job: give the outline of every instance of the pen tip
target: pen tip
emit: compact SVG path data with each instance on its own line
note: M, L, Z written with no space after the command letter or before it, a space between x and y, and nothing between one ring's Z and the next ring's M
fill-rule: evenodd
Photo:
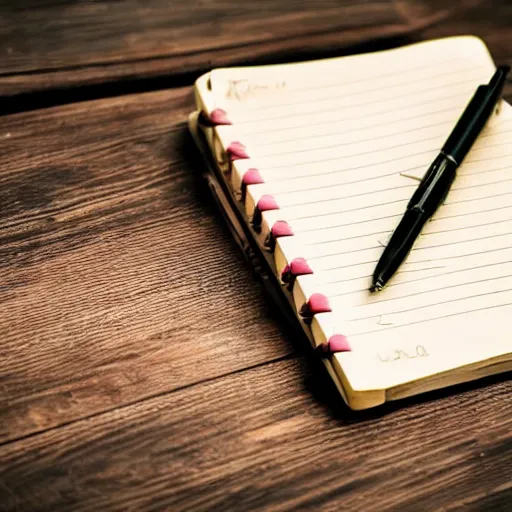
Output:
M369 290L373 293L374 292L378 292L382 290L384 286L384 282L380 279L377 279L372 285Z

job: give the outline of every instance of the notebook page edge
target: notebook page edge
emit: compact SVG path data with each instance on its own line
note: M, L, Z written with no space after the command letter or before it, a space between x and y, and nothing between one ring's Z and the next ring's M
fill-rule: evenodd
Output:
M196 144L203 156L207 168L211 174L213 171L211 167L207 152L207 148L203 145L199 136L199 125L198 121L200 113L200 109L189 115L188 122L188 128ZM344 401L349 405L349 397L348 392L349 388L348 383L342 381L334 368L331 360L323 358L322 361L328 372L334 384ZM220 196L222 193L218 186L212 189L215 199L218 203L219 207L223 210L226 217L226 221L236 233L237 241L243 240L246 236L241 233L242 228L237 229L236 225L232 224L233 219L227 206L227 199L223 200ZM301 326L310 343L314 346L314 341L310 332L300 320L298 317L295 321ZM244 250L240 241L239 246Z

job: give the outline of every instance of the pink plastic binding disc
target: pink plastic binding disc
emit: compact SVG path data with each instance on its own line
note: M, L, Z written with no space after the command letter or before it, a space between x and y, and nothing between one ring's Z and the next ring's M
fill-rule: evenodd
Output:
M215 125L230 125L232 124L227 115L227 112L224 110L219 108L215 108L210 114L209 118L212 124Z
M332 310L330 306L329 302L326 296L322 294L318 293L313 293L305 305L301 308L301 314L303 317L310 318L318 313L331 312Z
M227 151L230 160L233 161L239 159L245 159L250 158L246 151L246 146L240 142L235 141L228 145Z

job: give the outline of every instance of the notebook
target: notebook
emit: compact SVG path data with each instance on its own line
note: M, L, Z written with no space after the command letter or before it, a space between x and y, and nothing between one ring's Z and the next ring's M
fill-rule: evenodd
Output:
M306 334L347 404L354 409L364 409L390 401L512 369L512 337L508 327L512 312L512 107L503 100L467 156L446 199L421 234L409 256L383 291L373 294L368 291L374 267L426 169L434 159L479 84L487 84L496 68L484 43L476 37L464 36L430 41L374 53L293 64L215 69L199 78L194 86L197 109L189 118L189 127L205 159L209 183L234 235L286 315Z

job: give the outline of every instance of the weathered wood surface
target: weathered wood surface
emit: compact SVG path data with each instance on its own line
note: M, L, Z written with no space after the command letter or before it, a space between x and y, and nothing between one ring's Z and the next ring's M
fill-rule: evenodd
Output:
M343 54L348 52L421 39L428 28L429 37L460 32L473 33L488 40L494 53L510 55L512 6L508 0L462 0L455 2L439 0L339 0L290 2L286 0L262 0L257 2L230 0L151 0L143 2L136 0L107 1L17 0L0 0L0 97L38 91L119 82L88 94L115 94L124 87L138 87L133 82L144 78L161 79L151 83L151 87L173 87L173 78L189 74L196 75L212 67L260 62L271 62ZM59 101L59 96L55 96L45 101ZM392 37L401 39L385 42Z
M450 510L509 510L512 499L512 381L505 376L454 390L447 390L365 413L351 413L340 401L326 375L304 353L286 326L277 319L230 237L198 177L199 162L186 128L186 118L193 105L190 83L194 75L214 65L275 61L350 52L352 48L376 48L437 36L472 33L485 38L497 63L512 63L512 4L504 0L466 0L448 5L444 0L288 2L178 1L0 1L0 98L19 94L15 110L129 90L125 81L133 80L139 90L167 86L170 90L89 101L0 117L0 511L119 510ZM76 96L60 96L65 87L76 87ZM512 101L510 81L504 95Z
M286 355L293 349L269 317L261 295L228 233L218 218L206 190L200 187L190 158L194 151L184 120L193 107L190 88L68 106L4 118L0 135L2 148L0 202L0 299L2 306L0 329L4 358L1 367L0 441L6 441L83 417Z
M322 398L332 388L301 359L269 364L154 398L0 447L0 464L3 470L0 494L3 511L32 510L53 512L59 510L163 510L246 511L290 510L425 511L432 510L510 510L512 455L511 429L512 421L511 382L503 382L475 391L467 391L391 411L382 416L374 412L364 419Z

